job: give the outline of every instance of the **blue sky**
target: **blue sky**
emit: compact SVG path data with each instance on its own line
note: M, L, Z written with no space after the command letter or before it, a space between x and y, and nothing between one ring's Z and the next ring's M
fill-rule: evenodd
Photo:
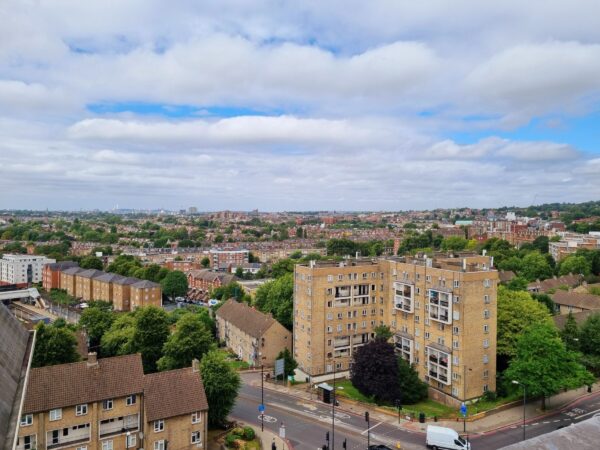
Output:
M0 188L0 208L109 209L116 205L133 208L168 208L292 210L392 210L463 206L488 207L532 202L596 200L600 187L600 2L582 0L574 3L561 0L506 1L501 4L468 0L419 2L378 0L366 3L352 0L288 3L274 0L202 2L186 1L173 5L126 0L108 6L101 0L28 3L9 0L0 6L5 21L0 33Z

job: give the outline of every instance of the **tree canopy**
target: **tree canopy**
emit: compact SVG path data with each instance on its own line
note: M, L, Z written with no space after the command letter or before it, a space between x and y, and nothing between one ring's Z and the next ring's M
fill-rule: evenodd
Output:
M265 283L258 288L254 299L254 305L261 311L265 313L271 313L276 320L291 331L293 324L293 274L289 273L275 280Z
M102 337L110 328L115 317L112 311L98 306L92 305L84 310L81 314L79 322L79 326L84 329L90 341L90 349L99 349ZM97 353L102 353L101 351Z
M174 270L170 272L162 279L161 283L162 291L168 296L172 299L178 296L183 296L187 294L188 288L188 281L186 276L183 272Z
M208 416L210 425L221 425L226 419L233 407L241 384L240 378L238 374L225 359L224 355L216 350L212 350L203 357L200 363L200 370L207 399L210 406Z
M162 355L163 347L170 334L167 316L166 312L162 309L153 306L149 306L136 311L135 329L132 339L132 346L133 350L141 353L145 373L151 373L157 371L157 361Z
M79 360L79 355L77 351L77 341L73 331L62 321L58 321L54 324L46 325L41 321L36 327L36 339L32 364L33 367L38 367L75 362Z
M422 381L414 367L409 364L404 358L398 357L398 375L401 397L402 395L402 404L414 404L427 398L428 394L428 387L426 383Z
M81 259L80 264L79 264L81 268L88 269L93 269L102 270L103 268L103 263L101 259L93 255L88 255Z
M163 355L157 362L158 369L162 371L192 366L191 365L193 359L201 360L204 355L214 346L214 340L210 329L206 327L200 316L191 312L189 312L181 317L177 322L175 332L169 336L163 348Z
M585 276L591 274L592 264L586 257L582 256L570 255L560 262L559 269L559 275L578 274L582 274Z

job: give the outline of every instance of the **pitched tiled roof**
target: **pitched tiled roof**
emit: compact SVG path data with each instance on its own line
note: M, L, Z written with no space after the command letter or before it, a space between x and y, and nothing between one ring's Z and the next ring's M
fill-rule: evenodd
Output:
M235 276L231 274L222 272L215 272L211 270L207 269L202 269L200 270L194 270L189 272L189 276L190 276L194 279L199 279L211 282L213 282L219 278L223 284L227 284L231 282L236 280Z
M113 280L113 284L124 285L131 285L136 283L140 281L138 278L128 277L120 276L122 277L117 278Z
M121 278L125 278L120 275L112 273L106 273L104 274L99 276L95 278L96 281L107 282L115 282L115 280L117 280Z
M582 277L579 275L570 274L562 276L550 278L542 281L537 280L537 281L528 284L528 290L537 290L541 292L545 292L551 289L558 289L559 287L564 285L572 287L579 285L581 283Z
M69 275L74 275L84 271L86 270L79 267L73 267L62 271L62 273Z
M219 308L216 313L217 318L221 318L252 337L258 338L262 336L267 329L277 322L270 316L248 306L247 304L238 302L231 298Z
M559 305L572 306L578 308L589 310L600 309L600 296L589 294L584 294L559 290L554 294L551 297L555 304Z
M586 320L591 315L600 313L600 310L587 310L583 311L572 313L575 320L578 325L582 325ZM567 313L562 315L557 315L553 316L554 324L555 322L556 327L560 330L564 329L565 324L568 317Z
M160 287L160 284L146 280L142 280L132 284L132 287L139 288L153 288Z
M45 265L48 267L52 270L54 271L59 270L59 271L63 271L70 268L77 267L78 267L78 263L73 261L62 261L60 262L52 263Z
M97 278L106 274L105 272L95 269L88 269L78 273L77 276L85 278Z
M99 401L106 399L116 398L143 392L144 378L141 356L137 354L98 359L98 364L94 366L88 366L88 362L80 362L35 368L31 370L23 409L23 413L35 413L52 409Z
M508 282L512 280L515 276L515 274L513 271L507 270L509 271L500 270L498 273L500 282Z
M208 409L208 405L201 377L199 372L193 372L191 368L180 369L146 375L145 380L144 394L146 417L146 421L151 421L178 416Z

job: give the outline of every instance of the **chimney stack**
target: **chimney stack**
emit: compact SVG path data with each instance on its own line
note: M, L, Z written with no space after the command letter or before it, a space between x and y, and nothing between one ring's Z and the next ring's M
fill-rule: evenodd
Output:
M98 365L97 357L97 353L95 352L89 352L88 355L87 363L87 367L97 367Z
M200 371L199 360L197 359L193 359L192 364L192 371L193 373L197 373Z

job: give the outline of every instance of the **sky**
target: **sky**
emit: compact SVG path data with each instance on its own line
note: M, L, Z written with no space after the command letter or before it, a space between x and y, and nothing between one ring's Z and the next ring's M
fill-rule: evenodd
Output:
M277 0L160 1L152 0L3 0L0 9L0 209L40 209L63 210L131 208L222 210L394 210L517 205L598 200L600 191L600 6L597 0L412 1L398 0L305 0L296 3Z

